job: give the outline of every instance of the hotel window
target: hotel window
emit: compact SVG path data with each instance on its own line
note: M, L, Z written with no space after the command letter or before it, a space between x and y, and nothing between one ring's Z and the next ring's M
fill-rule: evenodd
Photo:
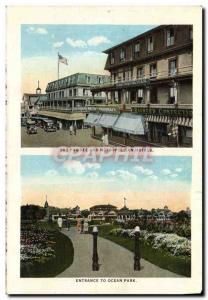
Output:
M120 51L120 61L124 61L125 59L125 50L122 48Z
M138 103L142 103L143 101L143 89L138 89Z
M153 40L152 36L149 36L147 41L148 47L148 52L152 52L153 50Z
M114 64L115 60L114 55L114 53L111 53L110 56L110 64Z
M169 94L169 104L174 104L176 99L176 95L177 91L176 92L176 87L170 87Z
M167 38L166 42L167 46L175 45L174 44L174 30L175 29L171 28L167 30L167 34L166 38Z
M193 40L193 29L194 28L190 27L189 32L189 39L192 40Z
M134 49L134 53L135 57L138 57L139 55L140 49L140 45L139 41L136 45L135 43Z
M157 72L156 63L155 64L151 64L150 67L150 78L155 78L157 76Z
M142 67L140 68L138 68L137 71L137 77L140 79L144 77L144 68Z
M172 76L176 75L177 73L177 63L176 59L173 59L169 60L169 75Z
M90 82L90 76L87 76L87 84L91 83Z
M73 93L75 97L77 93L76 89L73 89Z

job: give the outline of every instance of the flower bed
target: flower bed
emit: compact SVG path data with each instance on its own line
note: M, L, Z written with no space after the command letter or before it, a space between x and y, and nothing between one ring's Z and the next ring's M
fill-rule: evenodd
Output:
M155 249L162 249L167 251L173 255L176 256L191 256L191 241L185 237L181 237L176 234L160 233L150 233L146 231L141 231L141 239L145 242L150 245ZM115 228L110 231L110 235L120 236L132 238L134 237L134 229L127 229Z
M28 226L22 226L21 231L21 239L20 254L20 258L21 262L27 262L37 260L50 258L55 257L55 255L54 251L51 246L51 244L55 242L53 242L53 234L52 232L42 228L40 228L34 225L29 225L31 226L26 225Z

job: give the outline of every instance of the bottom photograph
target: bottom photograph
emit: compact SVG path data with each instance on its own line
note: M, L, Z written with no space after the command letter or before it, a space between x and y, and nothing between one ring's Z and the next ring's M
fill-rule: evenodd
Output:
M130 280L136 277L191 277L191 190L192 158L188 156L153 156L147 160L143 159L136 160L130 157L124 161L108 157L102 160L89 158L82 156L73 159L66 156L59 160L51 155L21 155L21 180L22 184L20 232L20 276L25 278L52 277L66 278L75 277L115 277L119 280L122 276Z

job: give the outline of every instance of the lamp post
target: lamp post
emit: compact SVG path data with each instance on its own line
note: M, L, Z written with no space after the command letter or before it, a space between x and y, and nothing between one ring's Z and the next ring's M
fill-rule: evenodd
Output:
M141 269L140 262L141 257L140 255L139 242L140 230L139 226L136 226L135 229L135 244L134 259L134 269L135 271L139 271Z
M94 271L98 271L99 269L98 259L97 246L97 242L98 230L97 226L94 226L93 229L93 249L92 264L92 270Z

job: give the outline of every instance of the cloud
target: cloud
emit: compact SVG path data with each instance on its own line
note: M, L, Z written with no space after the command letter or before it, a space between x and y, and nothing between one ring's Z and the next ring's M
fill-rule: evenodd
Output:
M101 44L111 43L111 42L107 37L103 36L94 36L86 41L82 40L77 40L70 38L66 38L66 42L71 46L75 48L86 48L88 46L97 46Z
M169 175L169 176L173 178L177 177L179 175L174 173Z
M146 167L146 169L141 166L137 166L133 168L134 171L139 172L147 176L149 176L153 174L155 172L150 169L147 169Z
M177 168L176 167L175 172L179 173L182 172L182 168Z
M34 33L44 35L48 34L48 31L44 28L40 27L36 28L31 26L32 27L29 27L25 30L29 33Z
M52 170L49 170L45 172L45 176L49 177L47 176L52 177L53 177L57 175L58 174L56 170L50 169Z
M65 42L61 41L59 42L54 42L53 45L54 48L61 48L64 43Z
M70 173L74 173L76 175L80 175L84 173L86 169L85 168L83 164L79 161L73 160L69 160L71 161L66 161L63 165L64 168Z
M92 173L88 173L87 176L89 178L93 179L97 179L98 177L98 173L96 172L90 172Z
M154 180L157 180L159 178L155 175L150 175L152 176L148 177Z
M75 47L83 48L87 47L87 43L85 41L81 40L74 40L70 38L67 38L66 41L70 46Z
M170 175L172 172L168 169L163 169L161 172L162 175Z
M95 170L100 168L102 166L98 163L84 163L84 166L88 169L94 169Z
M105 174L108 176L110 176L118 178L124 180L136 180L137 178L138 177L134 174L128 171L124 170L117 170L115 171L110 171Z
M104 36L96 36L92 38L87 41L87 44L90 46L97 46L104 43L111 43L111 41L107 38Z

